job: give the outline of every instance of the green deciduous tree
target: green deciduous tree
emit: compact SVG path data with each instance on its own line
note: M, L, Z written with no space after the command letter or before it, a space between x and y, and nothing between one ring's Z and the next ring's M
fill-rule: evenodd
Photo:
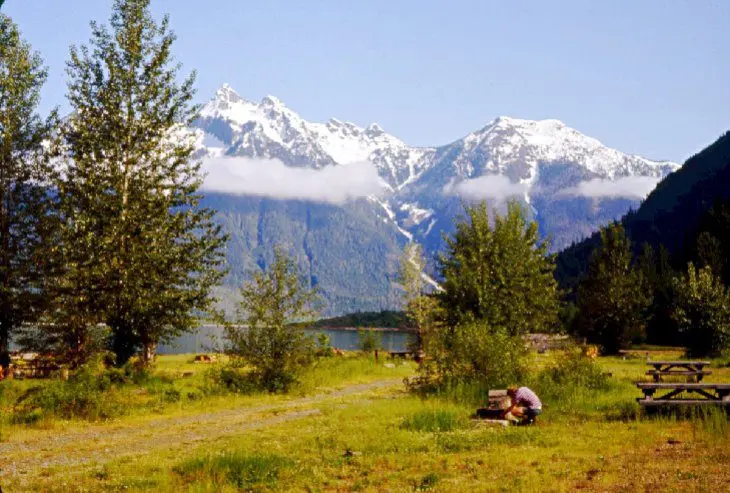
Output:
M273 392L286 390L295 382L300 371L312 362L315 341L304 333L304 328L311 325L317 312L315 306L318 300L316 291L303 286L300 279L300 273L291 259L277 247L273 263L266 270L256 273L251 281L245 284L241 290L241 318L238 325L226 325L227 353L235 358L239 358L253 369L253 375L258 386Z
M194 76L177 83L179 70L170 51L175 39L166 16L159 24L152 17L149 0L115 0L110 21L111 28L93 23L90 44L70 50L68 97L74 112L62 128L68 168L59 183L60 209L64 225L62 242L66 270L59 284L59 324L81 333L90 325L103 320L111 329L114 349L119 365L141 348L145 363L153 357L156 345L196 326L198 314L210 308L210 289L220 281L225 238L212 220L213 212L200 206L200 162L193 159L194 143L184 130L196 116L197 108L192 105Z
M690 262L686 275L676 280L677 286L677 305L674 316L678 324L684 343L692 357L715 356L730 348L730 291L722 283L718 275L713 272L712 267L708 265L698 269Z
M44 121L37 113L41 87L46 79L46 72L39 57L21 37L17 27L9 17L0 13L0 365L6 369L10 361L8 353L10 337L23 323L36 321L41 312L46 293L46 282L49 264L49 241L54 221L54 208L48 186L51 181L52 169L43 142L50 138L56 119L55 112Z
M521 335L530 332L552 331L558 324L559 300L557 286L554 276L554 258L547 254L547 242L539 242L537 223L528 221L522 207L516 202L509 203L505 215L495 215L492 226L486 203L480 204L466 207L466 217L457 221L455 236L446 239L447 250L440 258L443 291L438 293L438 297L447 316L447 322L451 326L474 321L486 321L490 327L503 329L510 335Z
M358 329L358 345L360 350L365 353L375 352L382 349L382 338L380 332L371 328Z
M410 326L417 330L411 349L415 351L423 351L430 333L436 323L437 301L435 297L426 293L426 282L424 278L424 270L426 265L421 246L415 243L409 243L404 247L399 273L399 281L403 289L403 302L407 318Z
M643 273L632 265L633 255L630 243L621 224L613 224L601 229L602 244L594 253L591 259L587 277L579 284L577 302L579 313L576 323L577 331L591 342L601 345L605 353L614 354L635 340L643 337L648 308L652 301L651 290Z
M455 236L446 239L447 249L440 257L442 288L434 297L440 302L432 311L437 319L429 331L425 344L427 358L421 368L421 375L429 382L435 378L440 385L453 381L497 385L515 381L522 371L523 357L526 351L522 336L529 331L548 331L558 327L559 302L556 282L553 276L554 265L552 256L547 254L547 245L538 241L537 223L528 221L522 207L516 202L508 203L505 215L496 214L491 223L486 203L466 207L466 217L457 219Z

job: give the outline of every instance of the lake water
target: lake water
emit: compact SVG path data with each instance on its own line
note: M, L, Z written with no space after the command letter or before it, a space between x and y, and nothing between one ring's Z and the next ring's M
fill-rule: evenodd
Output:
M158 349L158 354L204 353L219 345L223 340L223 327L212 325L204 325L196 333L186 334L174 340L171 344L161 345ZM357 330L337 329L322 329L307 331L314 336L322 332L329 336L332 347L344 350L355 350L359 348L359 339ZM412 334L407 332L385 329L379 329L383 349L389 351L404 351Z

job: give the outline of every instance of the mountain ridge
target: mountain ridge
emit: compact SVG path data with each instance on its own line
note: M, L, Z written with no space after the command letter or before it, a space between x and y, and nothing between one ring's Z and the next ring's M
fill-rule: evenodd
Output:
M352 174L363 162L374 165L382 193L362 195L359 200L328 206L332 216L329 233L341 236L346 243L362 242L365 235L373 235L376 219L380 244L369 247L386 254L391 259L373 267L386 283L377 282L380 293L389 283L394 291L381 298L388 303L363 306L367 310L391 309L397 290L394 267L403 244L413 241L422 244L431 260L442 245L442 236L453 231L453 219L460 212L464 200L487 199L496 207L510 196L522 201L539 224L542 237L553 237L552 250L556 251L585 236L639 204L654 183L679 167L676 163L651 160L612 149L557 120L527 120L500 115L481 128L447 144L431 147L412 147L374 122L364 127L332 117L324 123L307 121L274 96L265 96L258 104L244 99L227 83L203 107L192 131L197 132L198 158L230 160L232 171L246 163L259 166L245 176L250 181L256 179L256 173L273 173L272 167L276 166L275 182L264 196L254 199L266 203L284 202L290 205L277 213L278 233L261 237L262 244L238 250L233 256L251 257L275 243L290 243L293 255L311 259L301 265L306 271L316 270L317 254L334 262L351 262L359 250L350 248L345 259L336 251L304 253L300 243L285 232L302 226L297 218L302 210L313 211L326 222L327 216L315 199L291 202L292 197L279 192L279 188L305 187L336 167ZM334 279L314 275L319 286L337 284ZM309 180L301 181L301 172L295 176L286 169L310 170ZM235 184L225 187L230 202L245 203L234 198ZM272 209L262 208L256 221L265 223ZM227 202L211 189L218 204ZM246 205L247 214L254 214L255 209ZM329 294L332 298L344 296L339 292ZM226 207L227 214L236 214L235 210ZM260 268L266 262L255 261ZM300 180L293 185L286 180ZM353 308L352 297L347 308Z

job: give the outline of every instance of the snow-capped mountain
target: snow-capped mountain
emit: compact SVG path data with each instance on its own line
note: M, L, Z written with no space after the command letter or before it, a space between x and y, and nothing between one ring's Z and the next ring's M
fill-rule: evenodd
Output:
M364 234L380 238L378 246L370 246L388 257L388 261L375 266L363 264L362 269L376 269L368 274L392 280L400 246L407 241L419 241L431 254L441 246L443 232L451 232L454 216L460 213L463 199L503 199L513 195L523 201L537 220L544 235L552 237L553 250L560 249L626 212L644 197L634 189L636 180L653 183L679 167L676 163L653 161L612 149L556 120L531 121L499 116L483 128L449 144L428 148L410 146L373 123L364 128L332 118L325 123L309 122L271 95L257 103L245 100L228 85L223 85L202 109L195 130L201 157L237 156L281 160L286 166L319 169L330 166L345 166L366 161L375 164L384 188L384 194L338 207L301 203L284 207L272 205L283 201L259 199L242 207L255 217L256 237L242 239L240 254L254 259L253 253L282 240L281 236L287 228L304 232L301 237L287 239L294 249L300 249L304 265L312 274L312 282L327 290L322 274L317 276L318 256L329 258L339 248L332 245L326 255L312 247L311 234L318 223L321 230L347 239L351 243L363 242ZM268 234L266 228L273 209L277 210L276 221L284 221ZM356 248L334 262L352 263ZM230 230L245 227L243 220L225 226ZM338 220L352 223L346 226L331 219L344 211ZM365 303L364 308L390 307ZM387 291L391 281L379 285ZM357 231L366 222L368 231ZM337 306L331 312L343 311Z
M309 166L317 168L327 165L371 161L377 165L380 175L390 188L397 189L415 177L423 168L433 150L410 147L395 137L384 132L378 124L371 124L365 128L333 118L325 123L314 123L306 121L273 96L267 96L259 103L247 102L227 84L219 89L214 98L203 107L200 114L199 128L213 135L225 145L225 154L235 156L276 158L291 166Z
M411 147L374 123L364 128L332 118L326 123L308 122L275 97L267 96L259 103L246 101L226 83L201 110L198 126L202 132L199 141L206 154L278 159L290 166L320 167L370 161L377 166L380 177L391 193L375 200L380 206L379 211L385 219L393 220L406 237L432 233L434 216L450 199L448 190L459 191L459 185L483 176L502 175L515 185L526 203L530 204L540 220L543 215L535 205L534 198L560 198L560 192L588 180L614 181L628 177L646 177L661 178L678 167L675 163L653 161L609 148L556 120L532 121L500 116L481 129L447 145L430 148ZM486 183L481 197L501 196L500 191L487 189L500 183ZM639 196L618 196L622 203L638 202ZM472 195L480 196L479 183L471 183ZM594 214L601 210L601 205L592 203ZM563 238L556 238L556 246L565 246ZM612 202L603 196L604 209ZM424 223L425 227L418 231L411 231ZM579 234L588 233L579 227Z

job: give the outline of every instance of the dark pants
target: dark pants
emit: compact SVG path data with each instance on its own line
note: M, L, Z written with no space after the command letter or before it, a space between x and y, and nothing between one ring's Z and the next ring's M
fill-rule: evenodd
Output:
M526 408L526 414L527 422L533 422L537 416L541 414L542 410L538 408Z

